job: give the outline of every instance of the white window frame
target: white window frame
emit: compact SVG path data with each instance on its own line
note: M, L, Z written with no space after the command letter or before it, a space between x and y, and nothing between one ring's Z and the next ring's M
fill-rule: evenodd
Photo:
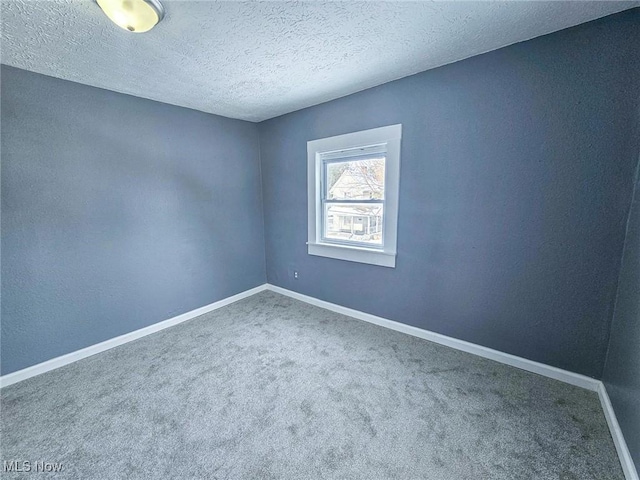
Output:
M311 255L395 268L397 251L397 229L399 190L400 151L402 124L398 124L309 141L307 145L308 161L308 252ZM384 146L386 150L385 169L385 190L383 224L383 247L358 246L322 241L322 172L323 166L322 155L329 153L335 154L345 151L345 158L350 150L374 147L375 146Z

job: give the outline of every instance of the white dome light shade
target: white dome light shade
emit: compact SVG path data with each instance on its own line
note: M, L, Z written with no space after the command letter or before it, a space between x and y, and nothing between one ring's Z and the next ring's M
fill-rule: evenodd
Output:
M148 31L156 25L164 17L164 9L158 0L95 0L109 19L122 28L131 32L140 33Z

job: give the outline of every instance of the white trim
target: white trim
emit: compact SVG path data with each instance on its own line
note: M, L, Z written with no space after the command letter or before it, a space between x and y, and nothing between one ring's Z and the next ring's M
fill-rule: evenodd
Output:
M402 124L388 126L361 131L325 138L307 141L308 237L308 253L312 255L395 268L397 244L397 225L399 196L400 152ZM367 147L380 144L386 150L384 207L383 224L383 249L357 248L353 245L322 242L322 204L321 200L322 154L333 153Z
M381 143L385 143L386 140L401 139L401 124L395 124L371 129L324 138L309 141L307 145L312 147L316 150L320 149L328 152L333 151L345 150L360 147L364 145L373 145Z
M146 327L134 331L73 352L49 360L0 377L0 388L2 388L38 375L61 367L77 361L157 332L218 309L267 289L267 283L213 303Z
M343 245L335 245L323 243L308 243L308 254L361 263L365 263L369 264L394 268L396 255L395 253Z
M576 386L597 392L626 480L640 480L604 384L599 380L526 359L440 334L383 318L321 300L270 284L264 284L259 286L175 317L44 362L0 377L0 388L2 388L138 339L165 329L215 310L265 290L269 290L331 311L443 345L554 379Z
M437 333L373 315L338 305L285 289L271 284L267 284L267 289L316 306L374 324L430 341L528 371L593 391L597 391L601 382L596 379L513 355Z
M626 480L640 480L639 476L629 450L618 422L604 383L600 382L599 386L597 391L612 438L619 457Z

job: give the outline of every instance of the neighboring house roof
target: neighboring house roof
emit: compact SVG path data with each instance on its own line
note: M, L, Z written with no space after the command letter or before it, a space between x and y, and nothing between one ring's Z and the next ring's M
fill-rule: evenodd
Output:
M381 198L384 190L384 159L377 159L365 162L360 162L345 169L329 191L329 198L367 199L376 198Z

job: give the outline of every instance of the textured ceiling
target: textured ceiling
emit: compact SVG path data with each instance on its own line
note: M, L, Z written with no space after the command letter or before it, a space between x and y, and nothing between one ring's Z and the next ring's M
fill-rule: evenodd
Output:
M132 34L113 25L93 1L64 0L52 1L2 0L1 63L64 79L234 118L259 121L342 96L412 74L591 20L635 6L640 2L537 1L487 2L376 1L372 2L266 2L164 1L167 16L156 28L145 34Z

